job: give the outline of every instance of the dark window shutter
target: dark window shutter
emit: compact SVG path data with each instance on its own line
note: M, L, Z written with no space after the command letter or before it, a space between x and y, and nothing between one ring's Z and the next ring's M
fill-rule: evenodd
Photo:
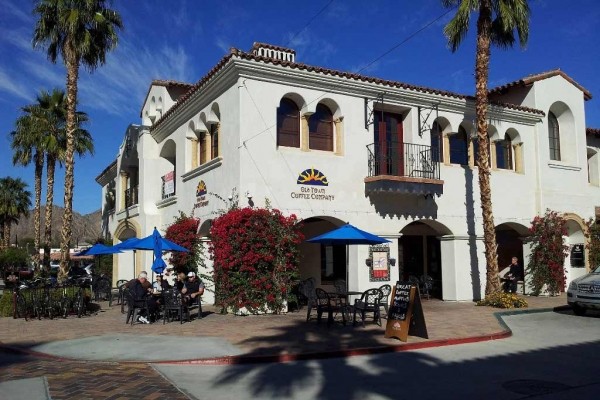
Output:
M315 113L309 118L309 148L316 150L333 151L333 115L328 107L322 104L318 104Z
M285 98L281 100L280 105L277 111L277 146L295 147L300 148L300 126L299 109L295 102L289 99Z

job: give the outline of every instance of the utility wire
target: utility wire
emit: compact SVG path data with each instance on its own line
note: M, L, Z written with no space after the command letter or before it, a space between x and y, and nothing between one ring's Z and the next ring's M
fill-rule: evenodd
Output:
M444 17L457 7L453 7L433 20L416 31L397 44L392 47L388 50L373 60L361 69L356 72L358 73L363 71L396 49L410 40L418 34L426 29Z
M332 4L334 0L330 0L327 4L316 13L302 28L289 39L285 47L289 47L293 40L307 28L313 21L315 19L321 14Z
M457 7L453 7L440 15L419 29L408 36L400 42L392 47L357 71L356 73L359 73L363 71L407 42L426 29L444 17ZM239 149L247 142L259 136L273 128L277 124L273 124L243 141L243 145L238 146ZM321 95L308 102L307 105L314 103L330 92L324 91ZM332 0L311 19L311 21L329 6L334 0ZM293 37L290 41L309 25L310 21L305 27Z

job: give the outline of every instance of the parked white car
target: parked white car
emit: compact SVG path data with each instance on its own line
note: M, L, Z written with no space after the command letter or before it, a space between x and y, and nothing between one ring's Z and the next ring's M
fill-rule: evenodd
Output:
M571 282L567 291L567 298L568 304L572 307L573 311L576 315L584 315L587 309L600 309L600 266L598 266L590 273L576 279Z

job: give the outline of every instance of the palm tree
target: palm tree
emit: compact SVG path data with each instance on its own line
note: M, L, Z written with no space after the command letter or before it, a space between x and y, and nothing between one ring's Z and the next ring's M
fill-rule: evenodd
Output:
M74 168L75 134L77 127L76 111L79 68L82 65L92 71L106 62L106 53L114 48L118 42L117 29L122 28L122 21L119 13L105 7L106 0L39 0L33 11L39 16L34 32L33 46L46 48L48 58L54 63L60 54L67 71L66 81L67 97L64 205L65 211L63 216L61 250L61 275L67 275L69 250L72 234L72 203L74 183Z
M17 224L21 216L27 216L31 205L31 193L26 190L27 184L19 178L4 177L0 179L0 229L3 234L1 239L0 246L4 248L8 247L10 242L10 234L12 224Z
M66 96L64 91L60 89L54 89L51 93L47 92L43 92L38 98L39 107L43 112L45 118L42 122L45 127L45 135L43 141L43 147L46 154L47 176L47 191L45 213L44 246L44 266L49 267L49 255L51 242L53 203L53 195L55 171L56 164L58 161L61 165L65 158L66 138L65 130L66 118ZM79 127L84 123L88 121L87 113L76 111L77 128L75 135L75 151L80 157L89 152L92 154L94 149L92 138L88 131Z
M444 32L451 50L455 52L466 35L469 27L471 12L478 11L477 28L476 60L475 62L477 135L479 147L479 154L478 158L480 197L482 211L487 274L485 293L487 295L500 291L500 281L498 275L497 248L491 196L489 160L489 144L487 120L488 96L488 83L489 63L492 44L502 48L511 48L515 42L515 30L518 36L521 47L525 47L528 39L530 11L527 0L442 0L443 6L447 8L458 7L456 14L444 28Z
M36 251L34 258L36 269L39 264L40 232L40 216L41 186L44 162L44 152L41 144L43 133L40 125L38 119L39 110L37 105L30 105L22 108L24 114L17 118L15 125L15 131L11 132L11 147L13 150L13 165L17 165L28 166L33 160L34 168L34 189L35 193L34 210L34 247Z

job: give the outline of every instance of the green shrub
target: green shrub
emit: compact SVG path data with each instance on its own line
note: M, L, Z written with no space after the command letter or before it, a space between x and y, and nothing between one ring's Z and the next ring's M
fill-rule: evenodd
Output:
M528 306L527 302L524 298L519 297L515 294L509 293L496 293L486 296L486 298L475 303L478 306L489 306L499 308L503 308L507 309L512 308L527 308Z
M0 317L12 317L13 313L12 291L9 291L5 290L3 294L0 298Z

